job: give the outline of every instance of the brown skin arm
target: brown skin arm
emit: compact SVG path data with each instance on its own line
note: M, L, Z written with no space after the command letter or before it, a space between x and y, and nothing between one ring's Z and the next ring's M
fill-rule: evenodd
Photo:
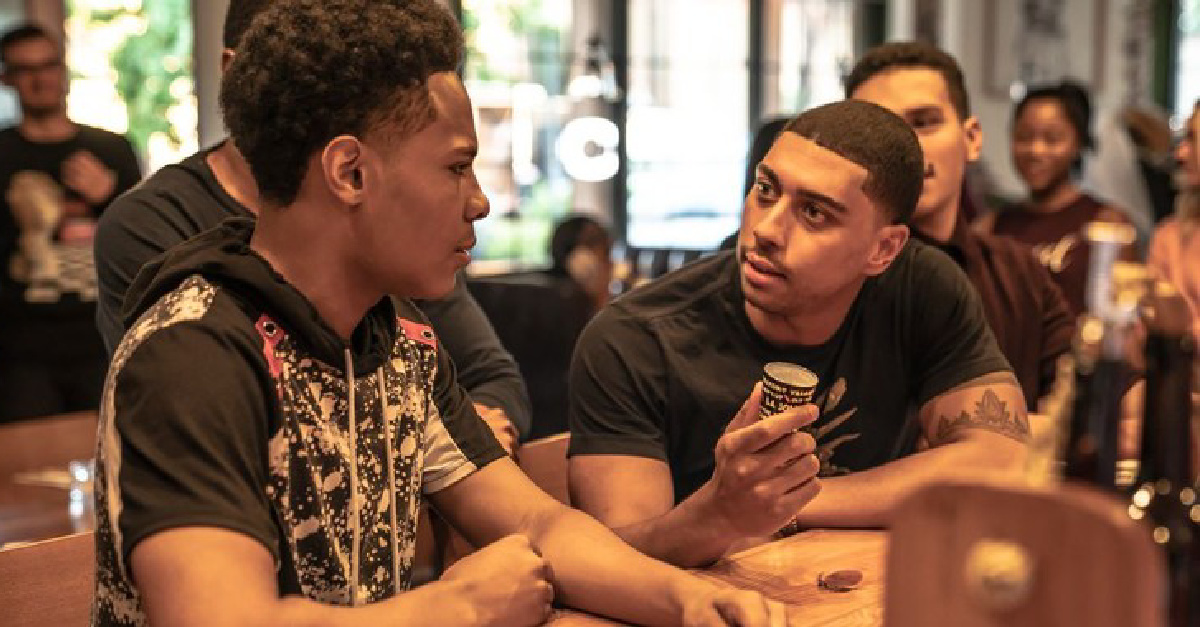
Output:
M714 476L676 507L670 468L664 461L624 455L576 455L569 460L569 476L573 503L610 527L627 542L644 553L679 566L693 567L711 563L743 540L770 535L791 520L793 514L818 493L822 485L815 477L820 464L812 453L815 444L810 436L795 430L816 418L816 408L812 406L790 410L763 420L758 420L760 390L758 386L716 444Z
M436 507L473 542L488 546L448 571L446 578L375 604L354 608L328 606L307 599L279 597L272 556L260 542L240 533L209 527L181 527L155 534L135 546L130 559L133 576L151 623L160 626L309 626L372 625L395 626L516 624L504 616L516 596L537 601L536 618L519 624L535 624L545 618L539 609L551 593L568 605L638 624L659 625L783 627L788 624L784 607L753 592L721 587L637 553L594 519L565 507L534 486L509 459L501 459L431 497ZM537 576L495 569L498 562L512 565L512 561L479 559L490 550L528 562ZM468 565L485 569L485 577L470 575ZM524 579L521 589L512 589L509 579ZM539 577L548 574L552 588Z
M237 532L212 527L182 527L154 534L136 545L130 559L133 577L141 596L150 623L158 627L318 626L367 625L420 627L444 624L470 624L471 613L455 585L435 582L380 603L356 608L335 607L296 597L281 598L277 589L273 559L267 549L255 539ZM442 608L436 616L429 614L428 607Z
M977 476L998 476L1016 472L1024 460L1030 436L1030 427L1021 390L1012 373L994 373L974 379L928 401L918 412L924 439L929 445L928 449L873 469L842 476L822 479L823 489L815 499L799 512L798 521L804 527L887 527L893 509L902 499L917 488L936 480Z

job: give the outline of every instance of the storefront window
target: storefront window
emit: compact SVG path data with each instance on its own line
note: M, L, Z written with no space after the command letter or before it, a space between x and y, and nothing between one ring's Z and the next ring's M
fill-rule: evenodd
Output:
M630 50L627 136L628 146L628 243L635 248L712 248L737 228L748 126L748 0L629 0L629 28Z
M144 157L149 172L197 151L197 108L192 75L192 37L191 4L189 0L69 0L66 23L67 61L71 71L71 90L68 100L68 114L73 120L126 135Z
M1174 110L1176 122L1181 126L1191 114L1194 104L1200 97L1200 0L1182 0L1181 5L1181 13L1179 22L1180 38L1178 58L1176 92L1176 100Z
M570 209L572 184L555 155L555 143L570 115L570 102L565 92L569 61L570 26L572 22L570 3L559 0L465 0L462 5L467 54L463 78L474 105L481 150L474 168L491 203L491 216L477 224L478 244L474 256L482 261L503 260L521 265L539 265L548 261L547 240L554 223Z
M853 37L854 8L852 0L772 0L767 3L766 41L767 45L765 81L766 85L765 110L766 116L793 115L806 109L843 98L843 79L854 62Z

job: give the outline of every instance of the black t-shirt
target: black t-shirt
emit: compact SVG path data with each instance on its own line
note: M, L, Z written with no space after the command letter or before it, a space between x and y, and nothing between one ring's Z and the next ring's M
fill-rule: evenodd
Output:
M715 443L761 376L763 365L776 360L799 364L815 372L821 380L814 401L822 411L815 425L824 476L874 468L912 452L919 432L915 411L925 402L965 382L988 373L1010 370L986 323L976 294L964 275L944 253L912 240L884 274L867 280L838 331L820 346L782 348L769 344L756 333L745 314L734 253L726 252L698 261L612 303L587 327L577 347L570 375L571 455L598 454L636 455L666 461L671 468L677 502L683 500L712 476Z
M96 285L90 245L86 242L62 242L56 229L49 246L39 246L35 253L24 252L19 244L22 232L8 200L15 174L26 171L40 172L48 176L61 190L64 204L73 206L82 216L94 218L101 214L112 198L134 186L140 178L140 167L132 147L125 138L105 130L79 125L75 135L61 142L41 143L29 141L14 126L0 131L0 321L0 351L14 355L41 354L53 344L59 347L86 344L89 349L98 344L91 321L94 315ZM64 162L78 151L87 151L116 174L116 184L111 197L93 205L65 185L62 171ZM50 265L26 259L28 254L54 257Z

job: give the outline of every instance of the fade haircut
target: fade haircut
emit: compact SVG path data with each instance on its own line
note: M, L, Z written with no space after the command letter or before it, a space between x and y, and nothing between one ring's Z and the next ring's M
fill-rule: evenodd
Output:
M865 101L843 100L805 111L789 123L784 130L798 135L857 164L867 170L868 175L862 190L895 223L907 223L914 211L923 187L924 167L923 153L915 133L904 120L885 108Z
M56 47L60 47L60 41L46 29L36 24L27 22L8 29L0 38L0 63L4 64L7 70L7 54L11 47L27 41L38 39L46 40Z
M238 46L255 17L261 13L272 4L274 0L230 0L223 26L223 47L232 50Z
M898 68L917 69L922 68L934 70L941 75L947 87L951 103L962 122L971 117L971 107L961 68L955 59L943 50L925 42L893 42L878 46L870 50L857 61L846 80L845 93L848 98L864 83L876 75Z
M385 132L390 140L400 139L427 126L437 117L428 90L428 79L434 74L456 70L462 56L463 38L456 20L434 0L276 0L251 23L222 79L220 101L225 121L235 145L247 159L264 202L283 206L294 202L311 156L340 134L364 138L368 132Z

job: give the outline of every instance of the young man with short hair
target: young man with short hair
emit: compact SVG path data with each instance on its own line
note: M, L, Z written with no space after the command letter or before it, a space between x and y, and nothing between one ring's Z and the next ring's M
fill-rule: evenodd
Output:
M747 538L810 526L884 526L894 505L912 490L939 478L1008 471L1022 459L1029 428L1020 389L987 327L976 296L960 270L940 251L909 239L907 221L921 196L923 161L919 141L904 121L880 106L858 101L842 101L804 112L783 129L757 168L754 186L746 199L737 249L692 264L614 302L599 314L580 339L571 372L570 485L574 502L644 552L676 564L692 566L710 562ZM794 362L820 378L813 404L760 420L758 382L766 362ZM808 422L812 433L796 432Z
M433 0L280 0L256 19L223 79L221 100L227 126L252 171L263 203L257 222L236 219L172 249L140 273L127 298L142 312L116 350L105 389L97 459L97 591L93 613L95 625L534 625L546 621L554 601L638 624L785 625L783 607L754 593L723 588L638 554L590 517L561 505L533 485L503 451L474 411L434 333L405 296L436 297L450 291L474 241L472 223L488 214L488 204L471 167L478 149L469 97L455 72L463 51L458 23ZM412 567L418 501L424 496L481 550L450 567L440 580L406 592Z
M989 325L1023 389L1027 409L1036 411L1039 399L1049 393L1055 376L1057 359L1070 348L1074 326L1066 300L1046 268L1039 263L1026 246L1010 238L975 233L962 217L966 165L980 158L984 133L971 109L961 70L952 56L929 44L920 42L894 42L870 50L855 64L846 83L847 96L885 106L908 122L920 141L925 159L924 186L910 225L917 238L944 251L962 268L980 296Z

